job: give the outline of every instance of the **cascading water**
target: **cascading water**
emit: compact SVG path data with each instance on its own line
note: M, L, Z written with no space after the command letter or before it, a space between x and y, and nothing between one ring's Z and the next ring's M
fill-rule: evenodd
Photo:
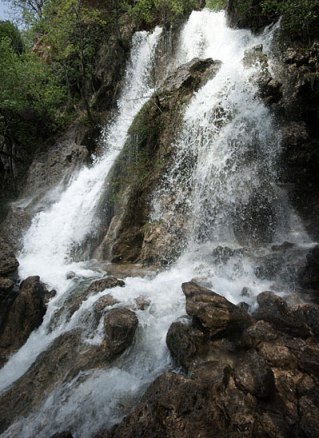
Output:
M254 77L262 66L255 65L245 69L242 62L246 50L263 43L264 51L269 51L272 37L271 30L257 38L247 31L227 29L224 13L214 13L206 10L193 13L182 31L176 66L198 57L210 57L223 61L220 70L192 99L185 113L183 125L175 145L176 159L173 167L164 178L162 185L154 197L153 220L168 220L177 210L182 211L187 239L183 253L174 266L152 278L127 278L125 288L112 288L112 296L127 306L132 306L136 298L142 295L151 305L145 310L137 310L139 328L135 342L131 349L113 363L111 368L85 371L67 383L58 385L45 401L40 409L12 425L3 436L46 437L63 430L69 430L77 437L90 437L102 427L110 427L125 415L145 386L171 364L165 341L169 324L185 314L185 302L180 287L182 282L197 277L234 302L242 301L241 292L244 286L251 293L251 303L255 294L270 287L271 282L255 277L255 260L259 253L267 250L271 243L287 241L307 242L301 228L297 233L291 225L298 223L276 186L276 158L280 149L280 143L271 114L258 97ZM42 326L0 372L0 386L3 390L25 372L37 355L57 336L74 328L82 329L82 343L99 343L101 339L101 324L89 334L86 317L95 302L108 291L101 292L86 299L69 321L62 319L50 332L50 322L72 288L72 281L65 279L66 271L74 270L81 275L94 276L93 272L86 269L87 265L72 262L71 252L95 226L93 217L105 179L125 139L129 125L151 91L148 84L153 52L161 30L156 30L152 35L138 34L133 45L132 66L128 69L126 86L119 104L119 114L106 134L107 151L100 161L76 175L57 203L36 217L24 240L24 249L20 258L22 277L36 273L41 274L42 280L58 288L58 296L51 301ZM287 207L283 214L271 213L279 203ZM259 211L252 225L248 222L255 205ZM175 201L169 205L162 202L169 192ZM250 233L252 239L245 239L245 233ZM260 238L257 246L250 241ZM266 218L270 223L258 223ZM128 110L127 100L133 103Z

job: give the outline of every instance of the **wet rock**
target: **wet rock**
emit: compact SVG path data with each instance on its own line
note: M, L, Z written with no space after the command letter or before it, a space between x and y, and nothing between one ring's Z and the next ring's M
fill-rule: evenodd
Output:
M232 333L237 335L252 323L250 316L241 309L228 301L223 297L207 289L200 286L195 283L190 282L182 284L182 288L186 298L186 310L189 315L193 317L194 322L200 326L210 337L222 337Z
M255 352L247 354L237 365L234 373L234 377L237 387L245 392L249 392L250 393L259 399L267 399L274 396L275 388L275 382L273 372L265 360Z
M319 394L315 394L315 397L311 397L307 396L301 398L299 403L299 407L301 416L301 422L300 427L304 437L311 438L315 438L319 436Z
M285 369L295 369L298 365L298 361L295 355L291 351L285 344L281 339L280 341L270 342L265 342L259 345L258 350L259 354L273 367L279 367Z
M294 313L290 310L285 300L271 292L264 292L258 295L257 300L259 307L253 316L258 320L263 320L272 324L277 329L292 335L304 337L310 336L311 332L309 328L303 319L298 319Z
M108 307L112 306L119 303L119 301L115 299L112 295L108 294L107 294L98 299L94 305L94 311L97 317L99 318L104 310Z
M199 366L194 372L192 378L185 377L171 373L166 373L161 376L150 386L141 402L133 411L112 433L113 438L127 437L148 436L156 438L168 437L181 438L193 436L206 438L221 437L250 437L254 421L254 411L256 407L256 401L251 395L247 395L233 387L230 377L230 370L227 365L210 362ZM230 401L236 399L236 406Z
M143 296L140 296L135 299L136 309L144 311L145 310L150 306L151 302L150 300Z
M0 237L0 274L1 276L15 273L19 265L19 264L10 246L5 240Z
M1 356L7 357L7 356L21 347L25 343L32 331L41 325L46 309L44 301L47 290L43 283L40 282L40 278L36 276L34 277L30 277L23 281L20 287L20 291L10 309L5 320L0 337L0 348Z
M73 436L71 432L60 432L58 433L57 433L51 436L51 438L73 438Z
M0 277L0 301L1 299L1 298L6 296L13 288L15 284L11 279L3 277Z
M195 58L187 63L181 66L171 75L167 78L164 85L162 90L172 92L179 89L184 88L192 89L194 91L205 84L205 80L207 81L216 74L219 69L221 65L221 61L215 61L211 59L204 59Z
M306 263L304 268L300 269L299 276L299 282L300 286L304 289L313 291L313 295L315 300L319 302L319 245L314 247L314 248L310 250L306 258Z
M81 330L77 329L63 334L54 340L47 350L40 354L34 363L25 374L21 377L4 393L0 394L0 434L16 419L28 414L41 406L45 398L59 385L66 384L81 375L82 381L90 377L91 373L84 373L84 371L104 368L129 346L132 341L138 322L134 313L127 309L113 309L106 318L105 329L107 333L107 339L99 345L92 345L83 343Z
M169 349L173 357L177 364L181 366L187 371L196 361L197 357L199 353L203 348L205 340L205 337L201 331L196 329L181 322L174 322L170 327L167 334L166 342Z
M106 342L107 342L107 346L113 354L119 354L123 352L133 341L134 336L138 325L138 319L133 311L123 308L119 308L115 309L111 309L106 315L104 321L105 332L107 337Z
M258 348L259 345L264 342L271 342L277 339L278 335L277 333L270 324L264 321L258 321L253 325L244 330L241 338L241 342L244 347L249 348Z
M87 290L88 293L95 293L104 291L106 289L110 289L116 287L123 287L125 286L125 282L116 278L112 276L111 276L109 277L108 277L93 281Z
M66 279L69 279L67 280L75 278L76 276L75 272L71 271L69 271L66 275Z

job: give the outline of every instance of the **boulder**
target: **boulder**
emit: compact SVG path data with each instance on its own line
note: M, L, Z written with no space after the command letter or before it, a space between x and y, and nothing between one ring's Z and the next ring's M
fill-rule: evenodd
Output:
M105 290L106 289L108 289L116 287L122 287L126 286L124 281L112 276L109 276L92 282L87 290L88 294L93 293L101 292Z
M2 276L15 273L19 265L19 264L10 246L5 240L0 237L0 275Z
M274 397L275 389L275 382L273 372L265 360L255 352L251 352L246 355L238 364L235 370L234 375L235 382L238 388L253 395L259 399L268 399Z
M244 311L230 302L225 298L205 288L200 286L193 282L189 282L182 285L182 289L186 297L186 310L189 315L193 317L194 325L198 324L201 329L211 337L224 337L228 334L239 334L252 323L251 317Z
M111 309L106 315L104 321L104 325L106 336L107 336L106 341L107 348L114 354L119 354L123 352L127 347L131 345L138 325L138 319L135 313L129 309L121 308L117 308L115 309Z
M181 322L174 322L170 327L167 334L166 342L172 356L178 365L182 366L186 371L195 363L200 350L203 349L205 338L204 334L199 330L192 327Z
M286 301L272 292L263 292L257 296L257 301L259 305L258 309L255 311L253 316L258 320L263 320L271 323L273 327L290 335L296 336L307 337L311 336L311 331L303 317L297 317L297 314L290 309Z
M41 325L46 309L45 302L44 302L47 291L45 285L40 282L40 278L37 276L29 277L23 281L20 287L19 293L9 310L2 327L2 331L0 335L0 353L2 357L6 357L21 347L25 343L32 331Z

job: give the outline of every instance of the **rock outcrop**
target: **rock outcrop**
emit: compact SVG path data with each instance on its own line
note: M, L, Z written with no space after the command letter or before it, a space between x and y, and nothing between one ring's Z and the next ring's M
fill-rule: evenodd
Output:
M56 387L71 381L84 371L107 367L115 358L126 350L132 343L138 324L138 320L134 312L126 308L111 309L104 317L105 336L103 342L99 345L91 345L81 341L81 330L77 329L63 334L56 338L48 349L41 354L27 372L19 379L8 390L0 396L0 432L2 432L17 419L28 414L41 405L48 394ZM84 373L81 378L85 378Z
M150 203L151 195L159 185L161 176L169 166L173 159L172 145L181 126L182 116L187 104L195 91L216 74L220 66L220 61L194 59L189 63L178 68L176 72L167 78L161 88L144 106L137 116L129 131L129 138L119 158L115 164L110 179L110 190L106 195L106 208L101 212L102 229L107 230L105 234L100 236L101 243L96 251L95 256L101 259L111 259L114 263L129 262L141 262L145 264L165 264L176 257L184 241L183 218L170 230L163 224L150 222L151 207Z
M0 336L0 352L1 362L5 361L12 353L16 351L25 343L32 331L40 326L43 320L43 317L46 311L45 301L45 297L47 290L44 284L40 282L40 278L36 276L28 278L22 282L18 293L7 313L3 318Z
M187 324L181 322L173 323L166 340L176 362L188 370L188 374L182 375L167 371L155 380L132 413L110 431L101 433L99 437L134 437L138 436L169 437L250 437L314 438L318 436L319 426L318 416L319 410L318 386L319 366L318 327L313 326L319 307L314 304L289 305L289 297L284 300L269 293L258 295L259 307L252 318L239 306L235 306L222 297L193 283L187 283L182 286L186 297L186 309L193 319ZM223 320L223 325L232 329L218 331L218 340L200 321L209 321L212 326L220 325L220 312L227 316ZM239 323L237 331L233 332L233 315L242 315L235 320ZM197 315L200 307L200 320Z

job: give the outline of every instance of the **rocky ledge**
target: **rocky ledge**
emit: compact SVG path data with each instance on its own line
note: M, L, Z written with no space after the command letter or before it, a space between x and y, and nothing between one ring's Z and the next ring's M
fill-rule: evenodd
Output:
M186 300L187 320L178 321L171 326L167 336L167 343L176 364L182 368L182 373L167 372L158 377L149 388L134 411L109 432L101 433L98 437L134 437L149 436L153 438L174 437L251 437L314 438L319 436L319 363L318 326L319 306L315 304L289 304L298 301L292 296L281 298L270 292L264 292L258 296L259 307L251 316L247 312L247 306L242 304L236 306L217 294L191 282L182 285Z

